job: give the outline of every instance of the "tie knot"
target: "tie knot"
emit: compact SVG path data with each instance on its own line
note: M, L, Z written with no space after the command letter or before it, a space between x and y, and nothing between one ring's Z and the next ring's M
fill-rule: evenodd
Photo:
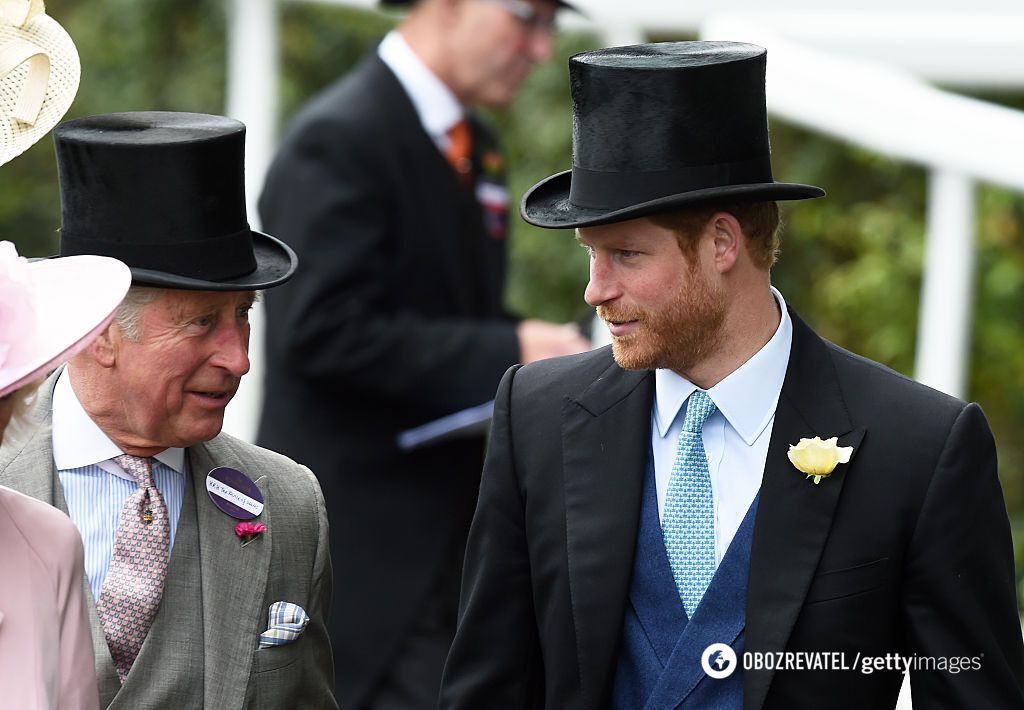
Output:
M154 488L152 468L153 459L121 454L113 459L121 468L134 477L140 487L147 488Z
M686 411L683 424L683 431L698 434L702 432L703 425L706 421L717 408L707 392L700 390L695 390L688 398L686 406Z

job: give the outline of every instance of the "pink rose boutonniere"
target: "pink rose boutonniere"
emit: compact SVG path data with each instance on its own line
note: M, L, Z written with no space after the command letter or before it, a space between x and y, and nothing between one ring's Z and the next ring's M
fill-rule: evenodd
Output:
M235 527L235 534L242 539L242 547L246 546L254 540L266 530L266 526L262 523L258 522L239 522Z

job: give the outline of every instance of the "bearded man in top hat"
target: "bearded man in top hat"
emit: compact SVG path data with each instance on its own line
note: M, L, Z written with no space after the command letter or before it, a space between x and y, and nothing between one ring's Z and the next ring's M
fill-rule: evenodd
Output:
M689 42L614 48L578 55L569 62L574 106L574 166L536 185L522 202L525 219L544 228L574 228L591 258L586 296L613 333L611 348L509 370L500 386L478 507L469 538L459 624L442 683L441 708L873 708L894 707L908 663L915 707L1024 707L1021 684L1024 668L1009 526L997 473L993 439L980 408L937 392L821 339L791 310L769 279L777 247L778 201L822 196L816 187L773 182L764 97L765 50L748 44Z
M398 444L400 432L492 399L501 375L511 364L586 350L590 346L574 326L513 317L504 307L507 201L504 160L493 132L475 115L474 108L508 106L534 65L551 57L556 9L565 3L554 0L385 0L382 5L411 6L408 16L358 66L311 101L292 121L269 173L259 206L263 225L295 249L304 264L302 277L267 296L267 379L258 443L309 463L320 478L331 515L334 565L346 582L336 585L331 626L340 704L350 708L432 708L436 701L441 672L454 631L464 544L475 504L484 450L484 432L404 451Z
M276 238L249 230L244 207L243 164L244 125L229 119L198 114L129 113L87 117L62 124L55 129L62 207L61 256L92 254L117 257L130 266L133 285L110 326L42 386L33 413L40 426L22 441L5 442L0 462L0 482L67 511L84 538L90 616L101 707L231 708L333 707L333 666L326 628L331 586L327 517L319 485L310 471L288 459L220 433L225 408L248 369L249 312L258 291L284 283L296 270L296 255Z

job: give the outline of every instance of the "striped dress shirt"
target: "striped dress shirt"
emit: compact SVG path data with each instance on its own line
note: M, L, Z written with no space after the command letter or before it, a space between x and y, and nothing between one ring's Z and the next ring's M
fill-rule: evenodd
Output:
M95 601L99 599L103 584L110 567L121 510L125 501L139 487L135 480L111 459L123 453L102 431L83 409L71 386L66 368L60 375L55 387L53 401L53 440L54 458L69 514L82 536L85 550L85 569ZM156 455L153 470L155 484L163 497L169 514L171 548L174 543L177 524L183 503L186 468L185 449L166 449Z

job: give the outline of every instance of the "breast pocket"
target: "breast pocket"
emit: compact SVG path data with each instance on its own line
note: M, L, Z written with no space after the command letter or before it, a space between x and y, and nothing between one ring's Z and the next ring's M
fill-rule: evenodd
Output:
M294 642L279 646L273 646L268 648L256 649L254 663L254 672L259 674L284 668L297 661L302 655L303 640L301 637Z
M805 600L806 604L843 598L870 591L884 585L889 580L889 558L882 558L874 561L851 567L825 571L815 575Z

